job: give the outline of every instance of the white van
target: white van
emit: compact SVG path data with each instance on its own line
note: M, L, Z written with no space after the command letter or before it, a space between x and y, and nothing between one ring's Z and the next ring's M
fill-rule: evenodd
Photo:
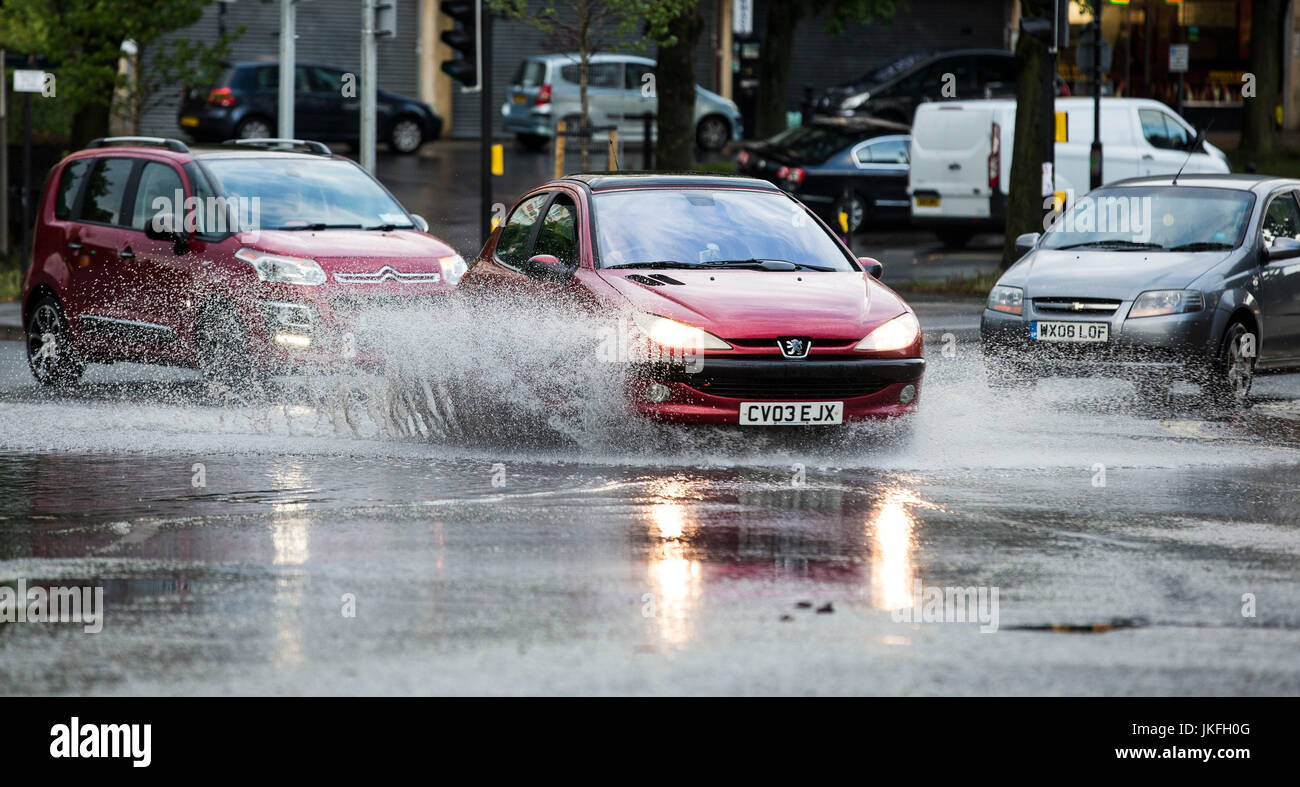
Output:
M912 128L908 192L914 226L933 229L946 246L960 248L978 231L1002 231L1005 227L1005 208L1010 178L1016 107L1014 98L922 103L916 110ZM1185 173L1229 173L1228 160L1222 151L1208 143L1188 157L1188 148L1196 137L1196 130L1162 102L1139 98L1101 98L1101 115L1103 154L1102 183L1145 175L1174 174L1186 162ZM1068 141L1055 144L1055 188L1078 197L1090 190L1089 162L1093 131L1094 100L1089 97L1056 98L1055 111L1067 113Z

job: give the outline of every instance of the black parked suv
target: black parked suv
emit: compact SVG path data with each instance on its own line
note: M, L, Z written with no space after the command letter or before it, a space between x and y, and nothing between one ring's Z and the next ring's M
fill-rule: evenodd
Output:
M183 131L197 142L217 142L229 139L275 138L278 110L279 64L273 61L227 63L213 85L203 88L185 88L177 121ZM360 88L355 73L334 67L300 62L295 67L294 135L300 138L355 143L359 140ZM387 142L393 153L415 154L423 143L438 139L444 123L426 103L381 89L377 91L378 140Z
M923 58L904 58L850 83L830 88L814 101L814 112L819 115L844 117L867 116L910 125L917 104L926 100L968 99L1014 94L1017 70L1015 56L1011 51L991 49L971 49L944 52ZM946 74L953 74L953 95L943 95Z

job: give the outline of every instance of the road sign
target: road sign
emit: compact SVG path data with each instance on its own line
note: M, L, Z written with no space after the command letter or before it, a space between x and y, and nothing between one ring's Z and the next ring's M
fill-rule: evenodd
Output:
M1088 73L1094 70L1094 57L1097 51L1097 40L1098 34L1095 30L1089 29L1084 32L1079 41L1076 51L1076 61L1080 71ZM1100 37L1100 52L1099 71L1103 73L1108 72L1112 66L1113 54L1109 42L1104 37Z
M1185 44L1171 44L1169 48L1169 73L1184 73L1188 71L1189 59L1189 45Z
M13 90L17 93L42 93L43 89L45 74L44 70L20 69L14 71Z

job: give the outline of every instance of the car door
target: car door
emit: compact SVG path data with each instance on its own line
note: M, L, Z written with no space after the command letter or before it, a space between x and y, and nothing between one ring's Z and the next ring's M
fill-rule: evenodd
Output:
M315 138L322 131L331 132L335 129L326 120L319 95L312 90L313 84L305 67L296 65L294 77L295 84L294 119L293 136L300 138ZM254 82L254 104L268 113L273 123L277 122L278 113L279 65L274 65L258 66Z
M624 100L625 115L623 123L620 127L620 137L630 141L640 141L644 139L644 121L641 116L647 113L657 114L657 88L654 65L630 61L626 66L626 78Z
M1300 357L1300 260L1292 259L1266 263L1261 255L1259 295L1262 322L1259 352L1260 360L1269 362ZM1272 194L1265 209L1258 234L1259 249L1273 245L1276 239L1285 237L1300 240L1300 203L1294 190L1285 190Z
M305 66L300 69L304 74L311 95L305 101L309 104L315 126L312 137L318 139L359 139L360 97L360 87L355 74L319 66Z
M160 211L169 211L175 221L177 199L183 209L186 195L180 171L166 161L145 161L137 175L130 218L130 244L135 254L132 280L129 288L135 319L142 324L141 333L146 335L154 351L161 352L176 351L176 338L181 335L192 311L192 295L190 261L184 254L177 254L173 241L147 237L146 230ZM184 230L184 213L178 229ZM206 206L199 205L196 210L204 210Z
M592 123L596 125L615 125L623 133L626 114L635 114L637 105L629 104L625 105L626 92L625 85L625 70L623 62L601 62L589 64L588 98ZM596 139L596 145L608 140L607 132L600 132Z
M127 224L130 207L127 201L129 187L140 160L132 157L106 156L95 159L82 195L75 219L75 265L72 269L70 288L84 308L75 322L76 331L88 344L112 351L119 350L121 329L136 318L129 289L133 274L135 254Z
M866 195L871 202L870 208L873 216L884 218L902 218L908 216L910 203L907 194L909 168L908 159L909 136L896 135L872 139L858 144L853 150L853 161L860 174L859 181L866 187L855 189L860 193Z

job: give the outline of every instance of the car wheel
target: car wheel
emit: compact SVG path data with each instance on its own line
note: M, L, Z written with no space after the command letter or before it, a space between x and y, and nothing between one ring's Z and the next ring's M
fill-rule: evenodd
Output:
M399 117L393 123L389 136L389 144L392 151L402 155L410 155L416 153L424 142L424 135L422 127L417 118L408 115Z
M936 235L945 248L956 250L964 248L974 236L974 232L969 230L955 229L945 229L936 231Z
M43 385L53 387L74 385L84 372L85 365L73 353L69 338L68 322L57 299L48 295L41 298L36 304L26 327L26 341L29 366L35 379Z
M269 121L259 116L250 116L241 121L236 128L235 135L237 139L273 138L275 134Z
M526 134L517 134L516 138L521 148L529 152L540 152L544 150L549 142L550 138L542 135Z
M834 212L835 220L832 224L833 228L839 230L838 215L842 211L848 214L849 234L855 234L865 227L867 215L866 201L858 194L854 193L846 200L842 200L837 203Z
M245 390L255 388L260 382L259 370L249 351L248 343L235 315L228 308L210 307L200 315L195 327L195 356L196 364L206 380L211 384L225 385L234 390Z
M696 133L696 142L700 149L711 152L721 150L729 140L731 131L730 125L725 118L715 115L710 115L702 119L697 126Z
M1202 391L1212 404L1225 407L1236 408L1246 406L1253 382L1258 343L1255 333L1242 322L1233 322L1226 331L1218 354L1207 366L1205 379L1201 383Z

